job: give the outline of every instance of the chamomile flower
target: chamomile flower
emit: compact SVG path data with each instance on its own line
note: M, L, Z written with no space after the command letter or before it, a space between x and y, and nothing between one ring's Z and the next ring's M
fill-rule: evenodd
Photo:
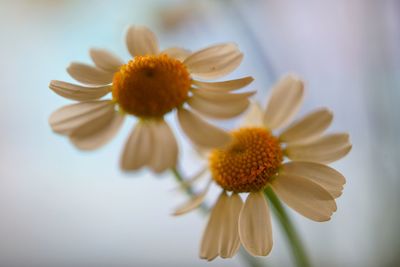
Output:
M121 167L125 170L134 170L146 166L157 172L161 172L176 165L178 153L178 145L172 130L164 119L166 114L176 111L178 120L182 130L197 145L209 147L217 147L230 142L230 136L220 129L206 122L197 113L207 117L219 119L229 119L242 113L249 105L249 97L255 92L231 93L249 84L253 79L249 77L219 82L207 82L197 79L216 79L228 74L238 67L242 60L243 55L235 44L229 43L214 45L193 53L181 48L171 48L160 51L157 38L148 28L141 26L130 26L126 35L126 45L133 59L125 62L115 55L103 49L91 49L90 54L95 66L79 63L73 63L66 69L71 77L84 85L77 85L61 81L51 81L49 87L58 95L79 102L58 109L50 117L49 122L54 132L67 136L76 147L83 150L90 150L98 148L108 142L118 131L127 115L138 119L126 143L121 160ZM105 100L100 98L111 93L112 98Z
M348 133L323 134L331 123L333 116L329 110L322 108L312 112L289 126L278 134L274 131L288 125L300 107L303 97L303 82L293 76L289 75L280 80L274 87L265 112L259 105L254 105L247 115L243 126L231 133L232 141L228 146L212 150L208 156L208 168L213 181L222 188L222 192L213 208L201 242L200 257L211 261L218 256L225 258L234 257L241 243L249 253L255 256L266 256L271 251L273 242L269 206L264 195L264 189L271 188L277 196L290 207L307 218L320 222L329 220L337 208L335 199L341 195L345 179L339 172L326 165L343 157L351 150ZM209 187L206 190L176 210L177 215L190 211L202 203ZM248 193L244 204L240 193Z

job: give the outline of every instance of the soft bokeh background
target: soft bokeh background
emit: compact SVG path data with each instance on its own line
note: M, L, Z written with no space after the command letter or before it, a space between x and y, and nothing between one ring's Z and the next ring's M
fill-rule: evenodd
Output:
M0 77L1 85L0 110L0 267L93 266L242 266L240 256L228 261L219 259L209 263L198 259L198 246L206 220L199 213L177 218L169 216L174 207L186 199L183 194L171 190L176 185L169 173L157 178L146 170L133 174L125 174L118 170L119 155L133 121L126 124L116 139L99 151L87 153L77 151L66 139L52 133L46 119L52 111L69 102L51 92L47 86L51 79L71 81L64 69L73 60L89 62L88 49L93 46L111 49L127 59L128 55L121 34L128 24L146 24L158 34L162 48L177 44L194 50L216 42L235 41L245 53L243 64L230 77L252 75L257 79L250 87L259 90L257 100L264 101L271 84L280 76L288 71L300 74L307 82L307 94L302 114L320 106L328 106L336 113L332 131L350 131L353 149L349 156L332 165L348 177L344 195L338 199L338 211L329 223L314 223L290 211L316 266L399 266L400 241L399 222L400 149L398 138L400 134L400 1L339 0L275 1L78 1L46 0L4 1L0 3ZM268 266L294 266L278 225L274 224L274 247L270 256L259 260ZM184 138L181 142L183 153L182 166L187 174L193 173L200 167ZM222 125L228 128L234 125L233 121ZM215 194L210 199L210 204L215 198Z

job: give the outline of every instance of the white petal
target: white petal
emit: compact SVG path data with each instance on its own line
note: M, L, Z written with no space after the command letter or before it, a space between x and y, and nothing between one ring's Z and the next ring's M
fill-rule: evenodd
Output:
M177 59L181 61L185 60L191 53L189 50L177 47L173 47L166 49L161 52L161 54L166 54L171 57Z
M273 86L270 99L265 113L264 122L266 126L272 130L282 127L288 123L297 112L302 102L303 98L304 89L304 85L302 81L291 75L287 75L280 80Z
M105 144L112 139L118 131L122 125L124 118L125 117L118 112L119 111L111 110L109 114L91 121L88 123L74 130L69 137L72 143L78 148L84 150L91 150L96 149L100 147Z
M82 63L74 63L73 61L67 69L67 71L71 77L75 79L76 81L89 85L103 85L110 84L112 81L113 77L113 73L108 72L92 66Z
M49 123L52 128L52 130L60 134L68 135L78 128L92 121L102 117L106 116L114 111L114 104L109 100L103 100L101 101L97 101L83 102L65 106L59 109L52 113L49 119Z
M159 173L165 171L166 169L176 167L177 160L178 154L178 146L174 135L167 123L163 120L158 121L149 122L153 134L153 145L154 147L149 166L153 171Z
M321 186L331 194L335 198L339 197L342 194L343 186L345 183L345 177L337 171L325 165L317 163L309 162L303 162L297 161L295 162L290 162L283 164L282 169L282 173L286 174L299 176L310 179Z
M98 99L111 92L111 86L87 87L72 84L67 82L52 80L49 85L49 88L59 95L68 99L80 101L87 101L94 100Z
M178 119L182 129L189 138L196 144L202 147L213 148L219 147L223 147L231 141L231 136L226 132L221 129L209 124L203 120L197 115L192 112L187 110L181 107L178 111Z
M265 198L262 192L251 192L248 196L239 217L239 234L241 242L245 249L253 256L265 256L269 254L272 248L273 243L272 236L272 229L269 208Z
M222 211L224 219L223 225L221 225L221 228L219 240L219 255L223 258L232 258L237 252L240 246L240 240L239 236L238 227L239 215L242 208L243 204L242 200L238 194L233 193L225 204L225 209Z
M243 59L243 55L235 44L228 43L226 44L221 44L212 46L198 51L194 53L187 58L183 62L188 68L193 75L204 78L217 78L228 74L238 67Z
M125 145L121 160L121 168L124 170L136 170L148 164L151 159L152 154L154 149L152 135L153 137L152 128L148 123L144 122L140 122L136 124L136 125L128 139Z
M91 49L90 50L90 56L97 67L105 71L113 73L117 72L119 69L124 63L119 57L108 51L104 49L99 49L93 48Z
M202 238L200 252L200 258L210 261L216 258L219 254L219 243L218 241L222 226L225 222L223 215L223 210L224 212L226 205L227 200L228 202L228 197L225 192L222 192L213 208L211 212L210 217Z
M158 41L155 35L151 30L144 26L130 26L127 31L126 38L126 44L128 49L130 53L133 57L138 56L151 55L155 55L159 53Z
M330 220L331 216L336 210L336 204L334 198L324 188L308 179L300 176L282 174L276 177L271 183L272 189L278 196L281 199L289 206L304 216L312 220L320 222Z
M193 80L192 84L202 89L217 91L226 92L237 90L242 88L248 85L254 80L251 76L248 76L243 78L232 80L217 82L205 82L201 81Z
M296 142L303 142L311 140L319 136L328 128L332 121L333 117L332 112L327 109L323 108L315 111L307 115L303 118L296 122L290 126L286 130L281 133L280 138L282 141L291 143Z
M201 89L192 89L193 97L186 101L191 107L203 115L213 118L221 119L225 119L234 117L240 114L246 110L249 104L248 98L256 92L250 92L234 94L230 93L223 92L209 91Z
M349 141L349 135L346 133L340 133L338 134L332 134L323 136L309 143L291 145L289 144L285 150L286 155L292 160L307 161L323 163L329 163L337 160L345 156L351 149L351 145Z
M188 201L176 209L174 213L172 214L175 216L177 216L185 214L195 209L201 205L204 201L205 197L207 194L209 190L212 180L210 180L207 185L205 189L200 193L195 196L194 196Z
M192 92L193 96L198 97L212 101L216 103L221 103L235 101L239 100L248 99L248 98L256 93L256 91L253 91L241 93L233 93L221 92L211 91L200 89L194 89L190 91Z
M241 99L234 101L230 101L224 102L208 100L201 97L195 97L188 98L187 102L192 108L198 112L203 115L211 118L222 119L227 119L235 117L239 115L245 111L248 107L250 103L248 99Z
M242 120L241 127L263 127L264 123L263 124L264 112L259 103L255 102L251 102L248 110L244 115L243 122Z
M236 254L240 246L240 241L238 231L238 218L243 204L239 194L233 194L230 198L224 191L219 198L211 213L209 221L202 240L201 246L200 257L204 259L211 260L218 256L225 258L231 258Z

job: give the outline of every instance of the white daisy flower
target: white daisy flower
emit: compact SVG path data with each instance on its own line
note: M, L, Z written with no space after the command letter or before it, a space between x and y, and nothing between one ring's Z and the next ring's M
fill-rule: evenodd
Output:
M343 157L351 150L348 133L323 134L332 122L333 116L329 109L322 108L312 112L289 126L278 134L274 132L290 123L300 106L303 98L304 86L302 81L289 74L279 81L274 87L265 112L257 103L247 113L244 124L241 128L232 132L232 142L225 147L212 150L208 156L208 169L214 182L220 186L223 190L212 210L201 244L200 257L211 261L218 256L225 258L234 257L241 243L250 254L257 256L266 256L271 251L273 242L269 206L264 195L264 189L272 189L274 193L290 207L309 219L320 222L329 220L336 209L335 199L341 195L346 180L339 172L326 165ZM204 191L177 209L175 215L183 214L199 206L205 198L209 185ZM244 205L239 193L248 193ZM191 183L187 181L185 186Z
M214 147L222 146L230 141L230 136L220 129L206 122L192 110L207 117L219 119L229 119L243 112L249 105L249 98L255 92L231 93L253 82L253 78L249 77L219 82L206 82L197 79L216 79L228 74L238 67L242 60L243 55L235 44L229 43L214 45L193 53L181 48L171 48L160 51L157 39L153 32L143 26L130 26L126 35L126 45L133 58L126 63L114 54L102 49L91 49L90 54L95 66L79 63L72 63L67 69L70 76L84 85L77 85L61 81L51 81L49 87L56 93L68 99L80 102L62 107L50 116L49 122L54 132L67 136L76 147L83 150L95 149L107 143L118 131L127 115L131 115L139 119L127 141L122 155L121 166L123 170L136 170L146 165L156 172L161 172L176 165L178 153L178 146L172 130L164 119L165 114L176 111L181 128L192 141L199 146ZM106 100L99 100L110 92L113 98Z

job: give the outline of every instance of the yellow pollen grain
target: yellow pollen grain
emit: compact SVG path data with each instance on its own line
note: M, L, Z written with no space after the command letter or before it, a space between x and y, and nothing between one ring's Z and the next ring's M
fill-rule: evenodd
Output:
M158 55L137 56L126 64L122 66L118 72L114 74L112 92L113 98L124 112L143 118L161 117L175 108L183 104L187 98L191 82L190 74L183 63L164 54Z
M274 137L271 132L263 128L242 128L232 133L233 141L227 148L213 150L210 156L209 161L211 171L213 179L225 190L239 193L242 192L254 192L262 190L267 184L271 177L276 174L283 160L283 153L278 138Z

